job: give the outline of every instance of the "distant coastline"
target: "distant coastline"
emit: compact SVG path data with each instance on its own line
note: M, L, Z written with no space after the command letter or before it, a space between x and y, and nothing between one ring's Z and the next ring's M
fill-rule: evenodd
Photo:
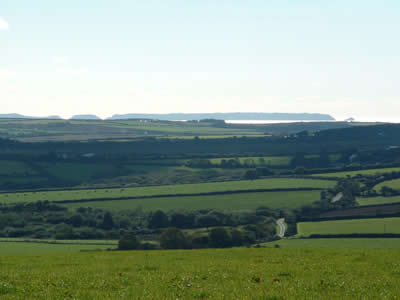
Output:
M229 121L246 121L250 120L257 121L261 120L264 121L273 121L277 122L288 121L297 121L301 120L308 121L336 121L333 117L327 114L311 113L243 113L239 112L237 113L182 113L160 114L131 114L113 115L109 120L138 119L150 119L171 121L184 120L192 120L213 119Z
M171 121L186 121L210 119L223 120L229 123L244 123L248 121L251 123L273 123L296 122L307 122L330 121L336 121L330 114L308 113L253 113L235 112L233 113L180 113L158 114L144 114L140 113L120 114L116 114L104 120L116 120L139 119ZM53 119L58 120L62 119L61 117L56 115L43 117L28 116L11 112L10 114L0 114L0 119ZM99 117L92 114L81 114L72 116L69 120L103 120Z

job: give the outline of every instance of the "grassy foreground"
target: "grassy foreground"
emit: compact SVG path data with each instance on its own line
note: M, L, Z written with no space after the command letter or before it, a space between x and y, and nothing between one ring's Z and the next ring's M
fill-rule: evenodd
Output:
M63 253L67 253L83 251L87 251L106 250L112 248L116 248L116 245L94 244L84 244L72 243L68 244L64 243L46 243L24 242L0 242L0 257L7 255L36 255L40 254ZM1 274L0 277L0 299L2 299L1 296Z
M0 299L7 299L355 299L372 299L393 298L400 294L398 263L400 256L399 251L387 250L342 250L318 249L254 249L238 248L224 250L108 252L46 255L38 256L16 256L0 257L1 272L0 277Z

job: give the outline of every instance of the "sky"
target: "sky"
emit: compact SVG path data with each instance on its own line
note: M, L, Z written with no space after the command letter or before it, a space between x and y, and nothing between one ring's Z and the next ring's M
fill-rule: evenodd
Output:
M18 113L37 116L58 115L66 117L76 114L95 114L104 118L114 114L135 113L212 112L301 112L328 113L340 121L351 116L359 120L400 122L400 1L396 0L246 0L73 0L65 1L43 0L0 0L0 113Z

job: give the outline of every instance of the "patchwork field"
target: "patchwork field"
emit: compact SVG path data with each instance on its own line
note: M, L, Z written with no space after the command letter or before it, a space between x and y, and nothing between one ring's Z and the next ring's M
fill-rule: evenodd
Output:
M264 242L263 246L271 247L275 247L275 245L285 248L329 248L334 249L343 248L350 249L348 248L367 249L400 249L400 238L322 238L320 239L284 239L277 241L265 243Z
M261 206L267 206L271 208L298 208L316 201L320 199L320 191L298 191L294 192L274 192L252 193L231 194L221 195L172 197L136 199L87 202L69 203L64 205L70 208L88 207L97 208L114 211L123 210L133 210L140 207L145 211L150 211L159 209L167 211L170 210L189 210L209 209L232 210L237 210L254 209Z
M91 199L105 198L110 199L116 198L141 197L146 197L158 195L171 195L188 194L209 193L231 191L239 191L263 189L277 189L300 188L312 188L323 189L335 186L335 181L308 179L284 178L271 178L249 181L234 181L209 183L156 186L129 188L107 189L68 190L51 191L41 192L11 193L4 193L0 194L0 203L14 203L21 202L44 201L46 200L51 201L74 200Z
M400 196L395 196L391 197L374 197L360 198L362 197L357 198L357 202L358 202L360 206L371 205L378 205L395 203L399 203L400 201Z
M387 233L400 234L400 218L384 218L380 219L365 219L343 220L334 221L312 222L302 222L297 224L298 235L303 236L308 236L314 234L351 234L355 233L366 234L382 234Z
M304 249L255 249L237 248L219 250L161 251L103 252L50 254L30 256L0 256L1 273L0 290L1 299L192 299L371 299L394 298L400 294L398 264L400 253L396 250L378 250Z
M382 187L386 187L398 190L400 190L400 179L393 179L395 180L386 181L382 182L374 187L375 190L380 191L380 190Z
M396 172L400 172L400 168L381 168L377 169L370 169L366 170L352 171L338 172L330 173L314 174L314 176L331 177L344 177L351 176L351 177L355 176L359 174L364 175L370 175L387 173Z

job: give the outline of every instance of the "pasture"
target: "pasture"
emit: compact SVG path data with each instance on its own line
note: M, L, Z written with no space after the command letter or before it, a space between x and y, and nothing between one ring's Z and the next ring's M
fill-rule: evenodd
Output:
M309 236L313 234L319 234L323 235L328 234L351 234L355 233L364 234L389 234L387 233L396 234L400 234L400 218L382 218L376 219L373 218L369 219L363 219L341 220L332 221L312 222L303 222L297 223L298 236Z
M268 179L233 181L192 184L185 184L158 186L153 186L129 188L93 189L71 190L64 190L37 192L5 193L0 193L0 203L16 203L20 202L49 201L75 200L94 199L105 198L107 199L137 197L146 197L158 195L171 195L190 194L209 193L231 191L239 191L263 189L278 189L301 188L310 188L325 189L334 186L336 182L327 180L304 179L292 178L268 178Z
M400 249L400 238L315 238L310 239L282 239L282 240L264 243L261 245L268 247L275 247L276 244L283 248L326 248L337 249L341 248L350 249Z
M359 175L357 174L364 175L373 175L387 173L395 172L399 172L400 168L396 167L398 168L387 168L369 169L365 170L353 171L335 172L331 173L313 174L313 176L326 177L334 177L343 178L348 176L353 177Z
M0 256L2 271L0 279L0 299L193 299L371 299L394 298L400 294L398 264L400 252L392 250L318 249L257 249L233 248L235 249L175 251L146 251L70 253L27 256Z
M266 206L270 208L299 208L305 205L310 204L320 199L320 191L297 191L295 192L269 192L251 193L229 194L218 195L194 196L135 199L86 202L69 203L64 205L70 208L89 207L113 211L128 210L134 210L140 207L145 211L153 211L159 209L166 211L171 210L183 210L190 211L202 209L235 210L240 210L255 209L261 206Z
M379 185L374 186L374 190L379 191L382 187L386 187L397 190L400 190L400 179L395 179L393 180L385 181L378 184Z
M399 203L400 201L400 196L387 197L383 197L379 196L377 197L361 197L357 198L357 202L360 206L373 205L379 205L395 203Z
M36 255L40 254L61 253L66 253L84 251L89 251L104 250L112 248L116 248L116 244L110 244L108 245L104 244L88 243L82 244L81 241L76 241L73 243L57 242L59 243L32 242L22 242L16 241L12 242L4 241L0 241L0 257L6 255ZM1 278L0 280L0 297L1 295Z

